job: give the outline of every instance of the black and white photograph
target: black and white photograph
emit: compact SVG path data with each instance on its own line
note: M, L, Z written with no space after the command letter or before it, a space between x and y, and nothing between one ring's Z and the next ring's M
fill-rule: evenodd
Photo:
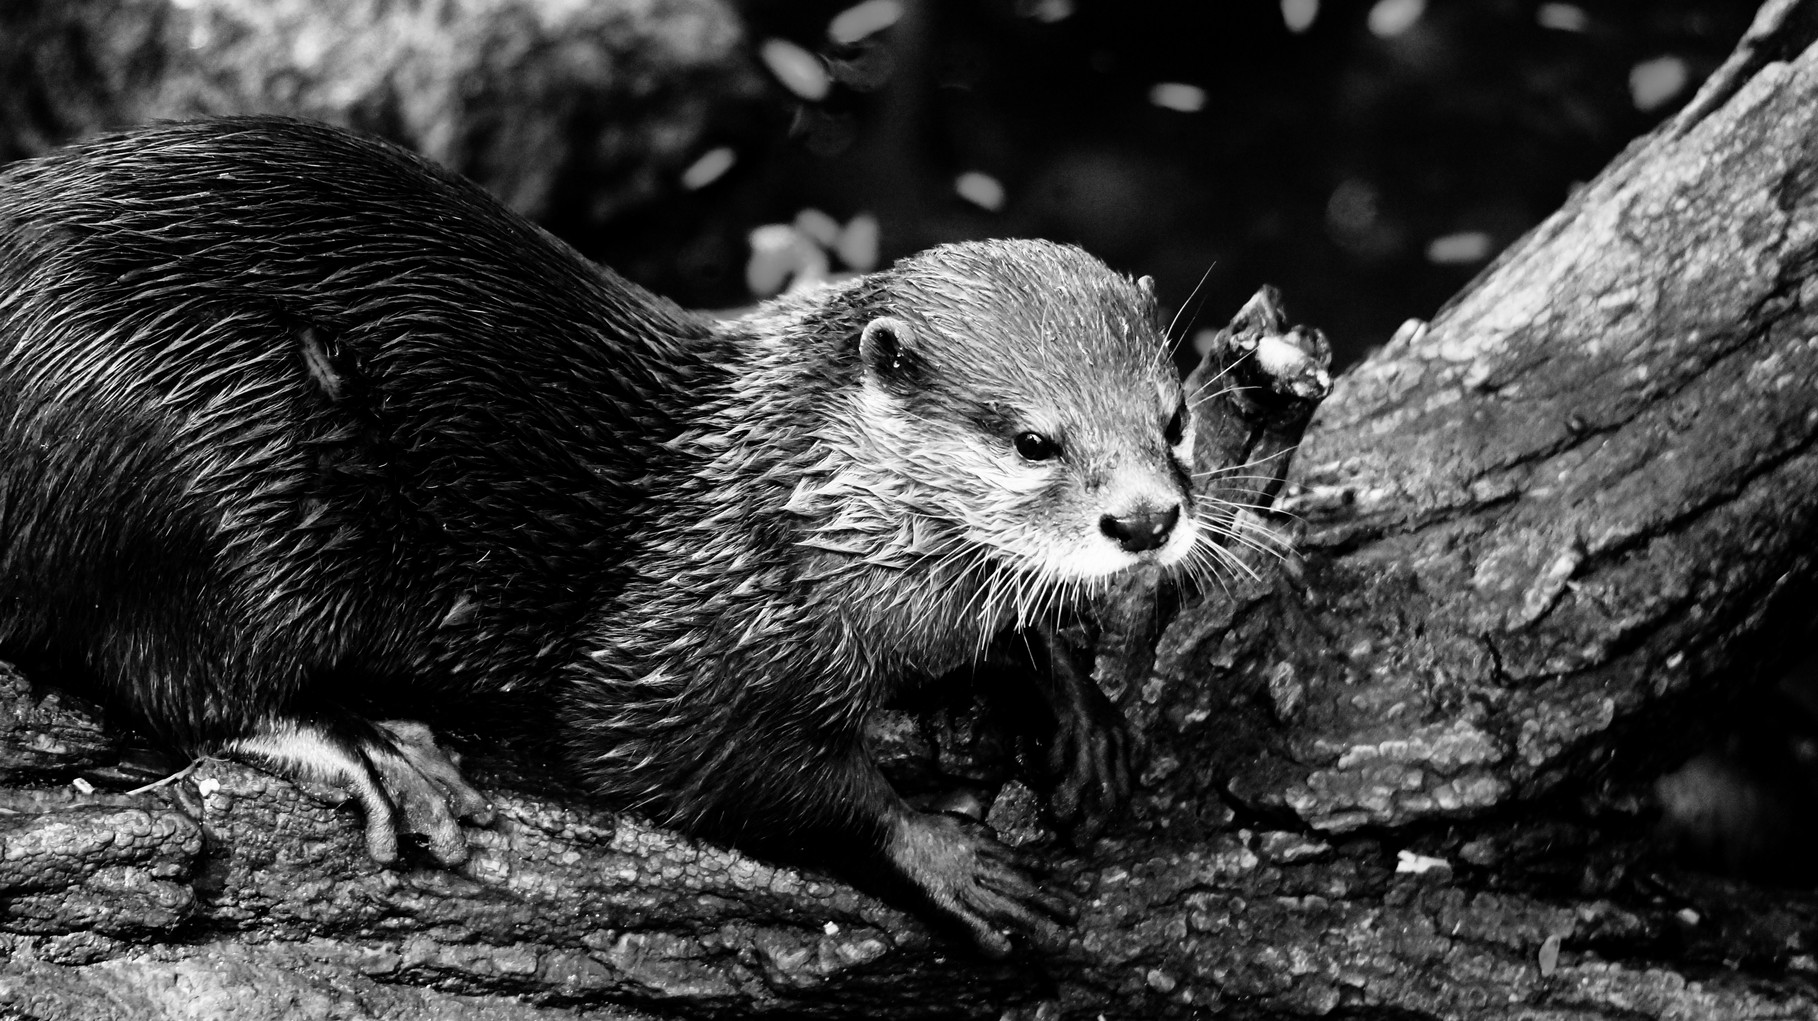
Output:
M742 1019L1061 1021L1810 1021L1818 1009L1818 0L0 0L0 1021L676 1021Z

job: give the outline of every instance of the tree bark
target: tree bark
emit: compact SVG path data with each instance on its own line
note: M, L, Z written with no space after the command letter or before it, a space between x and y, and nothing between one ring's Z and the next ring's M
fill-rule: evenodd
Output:
M682 839L547 790L504 755L472 767L501 809L462 870L383 870L365 861L351 813L247 767L213 760L147 793L84 793L66 781L118 758L119 747L62 696L0 683L15 720L0 747L0 1014L62 1018L837 1016L1167 1017L1192 1015L1483 1018L1806 1018L1818 1013L1818 898L1681 873L1652 855L1647 782L1693 752L1712 710L1776 669L1812 622L1813 528L1818 519L1818 276L1818 0L1776 0L1687 110L1627 152L1419 331L1409 331L1340 380L1299 451L1298 554L1278 565L1262 556L1187 602L1153 649L1144 639L1168 600L1135 588L1101 650L1100 677L1150 744L1134 824L1059 866L1088 900L1068 951L992 964L965 957L900 913L830 881ZM994 820L1042 830L1026 789L1012 784L993 809ZM937 740L935 759L965 759Z

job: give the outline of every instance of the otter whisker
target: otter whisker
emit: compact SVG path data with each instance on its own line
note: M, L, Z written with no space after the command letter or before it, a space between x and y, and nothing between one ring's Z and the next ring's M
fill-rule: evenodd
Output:
M1257 574L1242 557L1222 542L1214 542L1208 547L1211 553L1216 556L1228 566L1246 575L1252 580L1260 580ZM1222 526L1214 526L1214 530L1224 539L1238 538L1235 534Z
M1260 518L1278 517L1296 521L1305 521L1304 516L1297 512L1282 508L1278 502L1256 502L1237 500L1215 495L1202 495L1201 501L1234 512L1249 512Z
M1229 480L1258 481L1267 483L1275 481L1277 476L1273 474L1259 474L1241 473L1240 469L1245 466L1235 466L1230 468L1210 469L1192 473L1194 480L1222 481Z
M1182 316L1200 293L1209 279L1211 273L1216 266L1216 261L1210 263L1190 293L1186 301L1178 308L1163 333L1175 345L1181 344L1186 329L1190 329L1196 313L1188 318L1187 325L1180 336L1176 335L1175 328L1180 322Z
M1258 513L1259 509L1254 505L1223 501L1214 499L1213 503L1226 508L1229 512L1211 525L1229 538L1252 543L1263 542L1286 548L1291 545L1290 540L1262 521Z
M1206 588L1206 578L1216 583L1229 599L1232 593L1218 564L1214 558L1214 549L1218 543L1209 535L1203 535L1196 540L1186 562L1190 570L1189 577L1193 579L1195 587L1202 590Z
M1242 547L1255 553L1279 560L1285 558L1283 550L1274 545L1259 540L1240 527L1225 530L1222 534L1224 538Z
M1188 393L1187 398L1190 403L1199 406L1227 395L1239 393L1255 388L1252 384L1228 383L1216 392L1207 393L1208 389L1219 382L1235 366L1228 366L1213 376L1201 381L1197 387Z

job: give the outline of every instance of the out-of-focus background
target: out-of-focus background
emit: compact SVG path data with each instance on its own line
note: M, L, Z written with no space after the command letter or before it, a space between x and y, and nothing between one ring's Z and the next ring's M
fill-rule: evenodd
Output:
M1428 317L1501 249L1552 211L1628 143L1684 103L1745 30L1755 5L1735 0L1603 0L1599 2L1363 0L536 0L9 0L0 7L0 160L25 156L80 135L156 117L271 111L316 117L389 135L467 173L592 256L692 308L737 307L806 275L872 267L942 240L1031 234L1078 242L1124 271L1157 276L1163 300L1214 327L1263 281L1282 286L1297 317L1327 329L1345 362L1386 339L1406 317Z

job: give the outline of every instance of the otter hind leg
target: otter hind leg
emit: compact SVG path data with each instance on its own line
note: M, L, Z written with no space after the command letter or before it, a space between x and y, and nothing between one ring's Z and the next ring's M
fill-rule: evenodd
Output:
M459 865L467 859L467 845L458 820L464 817L484 826L491 821L490 803L464 780L455 761L438 747L428 726L412 721L387 721L343 727L284 720L226 745L224 751L264 763L291 777L339 786L360 802L365 819L365 838L368 854L382 864L398 860L399 832L422 835L433 858L447 866Z

